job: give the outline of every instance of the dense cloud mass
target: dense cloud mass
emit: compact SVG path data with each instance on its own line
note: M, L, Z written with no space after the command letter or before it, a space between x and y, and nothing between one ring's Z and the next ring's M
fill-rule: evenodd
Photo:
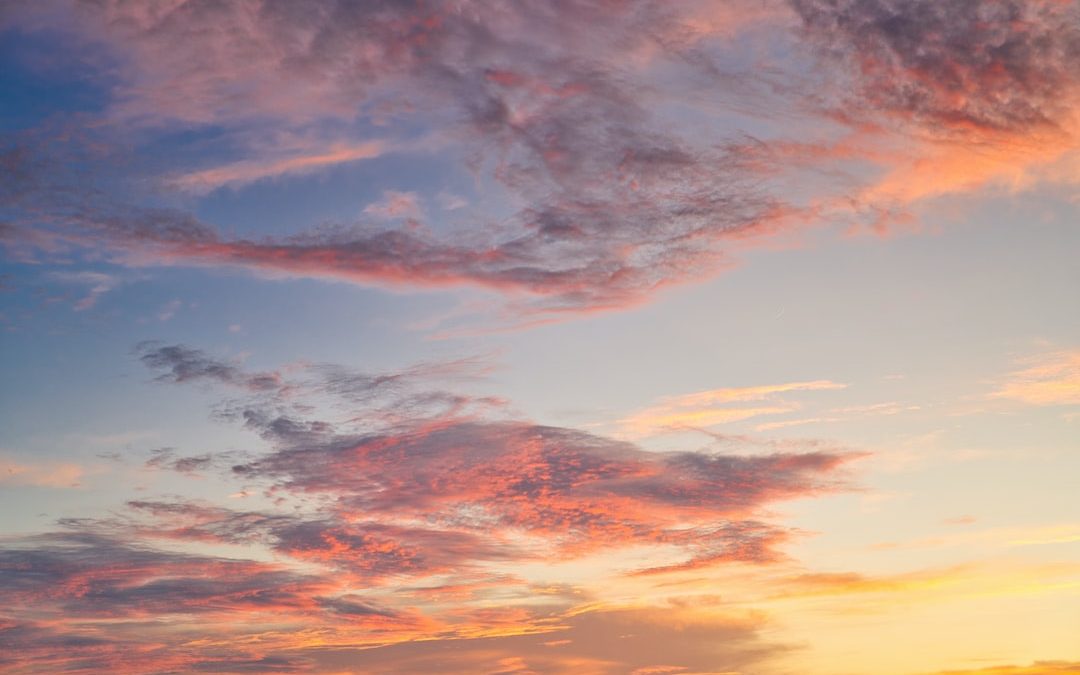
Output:
M765 502L827 488L815 476L838 466L843 457L826 453L748 457L715 456L702 453L657 454L573 430L520 423L446 422L399 434L333 440L323 445L286 448L263 460L233 467L238 474L280 476L289 489L335 493L342 507L358 513L422 513L428 519L478 528L507 527L549 536L571 548L609 545L627 541L696 542L733 535L732 554L768 559L769 551L753 546L757 532L709 528L717 519L745 517ZM700 529L686 530L694 522Z
M583 431L489 416L490 409L429 407L425 415L387 414L396 404L416 412L415 401L450 395L424 392L436 383L473 378L488 367L476 358L423 364L376 376L325 364L259 373L180 344L142 343L134 354L164 384L203 384L241 393L219 417L255 432L270 448L239 464L211 454L182 456L172 447L154 450L146 469L214 473L263 488L281 507L243 510L183 499L138 499L107 516L62 519L62 531L10 540L0 551L0 599L9 612L0 639L25 640L31 653L44 654L61 639L68 647L43 665L74 671L110 667L132 672L166 672L169 668L223 672L291 672L331 661L359 646L401 645L361 657L373 667L391 657L405 673L439 658L439 647L411 647L403 643L421 634L477 641L451 660L460 673L491 662L487 644L501 634L524 660L549 672L573 672L587 662L597 673L658 664L651 652L619 652L609 632L646 619L626 609L576 610L582 591L571 586L542 591L520 577L492 574L490 566L582 560L635 547L654 547L660 564L623 561L627 578L681 572L727 564L767 565L783 557L778 549L792 532L761 519L768 504L839 488L838 468L850 454L820 450L743 456L701 451L658 453ZM697 620L704 635L730 635L735 642L725 648L678 655L681 662L705 663L720 657L744 664L771 657L778 648L758 642L755 626L725 619ZM188 620L222 627L223 635L252 643L252 650L220 649L220 660L207 660L207 649L186 647L183 636L197 629ZM174 551L194 544L272 554L275 562ZM142 626L167 619L178 627L172 631L151 630L152 647L136 633ZM317 421L310 416L341 406L350 410L346 421ZM316 634L328 652L293 647ZM106 619L119 627L106 632L91 626ZM556 650L543 645L577 642L583 646Z
M8 248L106 247L124 264L195 264L404 287L478 286L507 296L510 316L554 316L637 304L669 285L705 278L731 265L731 249L830 214L822 209L844 196L841 184L809 199L794 196L801 166L836 171L836 159L881 159L879 147L751 136L741 129L703 134L688 111L719 106L728 126L750 105L804 109L808 100L822 99L829 118L866 129L894 117L933 137L975 133L994 152L1024 143L1015 135L1073 131L1080 49L1080 9L1072 2L791 0L801 38L823 56L822 63L854 78L840 91L807 91L797 71L747 70L728 57L736 30L767 31L773 40L790 41L786 8L772 2L563 2L541 6L472 1L453 3L342 2L327 0L302 4L262 1L152 3L78 2L72 8L59 1L8 13L10 24L72 32L89 53L104 48L120 64L100 123L76 122L11 138L2 155L20 187L3 193ZM422 208L414 193L388 193L387 204L369 204L359 222L316 228L299 223L292 236L238 237L176 208L121 199L115 185L89 189L82 170L77 185L62 182L57 164L100 168L127 160L109 148L111 130L130 127L217 128L235 151L223 165L181 168L163 180L166 188L203 192L398 153L445 153L482 183L502 190L494 209L465 208L454 227ZM979 157L964 157L964 171L979 173ZM968 189L985 181L977 176L946 188ZM789 172L783 193L767 179ZM358 141L343 130L359 124L367 137ZM1071 137L1053 140L1059 150L1075 146ZM407 131L420 124L434 131L421 137ZM321 123L340 129L334 136L316 130ZM902 194L916 200L927 191L910 190ZM876 195L859 197L873 208Z
M527 313L610 308L637 302L664 285L714 273L724 261L724 242L774 230L787 209L759 191L754 176L744 176L736 146L686 137L674 122L651 111L640 59L663 58L693 72L701 58L688 59L710 16L708 3L674 7L645 1L612 6L576 1L545 8L497 3L348 3L327 0L298 7L294 3L252 2L162 4L78 3L79 32L89 42L104 41L131 57L107 114L116 123L234 124L263 116L291 129L324 118L373 118L385 106L402 108L442 126L441 137L419 141L421 146L455 143L520 206L514 213L481 215L463 244L416 228L390 229L375 224L278 240L229 239L186 213L128 205L35 183L26 147L16 144L7 154L35 188L8 200L24 221L40 213L69 237L85 237L148 261L240 266L272 272L405 286L473 285L532 297ZM334 152L300 147L292 160L270 160L281 171L333 162ZM259 173L247 163L244 169L201 170L203 181ZM360 156L344 150L342 162Z
M936 131L953 132L1008 131L1022 133L1071 123L1080 82L1080 4L1053 0L917 0L898 2L883 0L791 0L810 38L826 52L852 66L861 82L862 103L851 102L862 110L890 113L905 117Z
M656 453L619 441L569 428L544 426L521 420L490 418L485 409L466 405L484 398L459 396L463 406L441 406L451 393L424 390L437 380L469 371L471 360L415 366L396 374L373 376L324 365L288 381L276 377L279 396L269 399L256 387L251 398L234 400L223 418L239 422L272 444L274 451L252 461L231 465L232 475L247 480L266 480L291 494L332 496L333 518L303 522L263 521L261 516L180 510L197 520L184 530L191 536L232 541L234 524L241 540L257 532L280 550L318 558L321 553L345 565L379 574L447 567L448 562L432 563L432 551L442 558L466 551L455 563L512 555L507 532L536 537L565 556L637 542L667 544L724 559L766 562L776 557L771 546L784 538L782 531L752 520L762 506L771 502L837 488L830 474L849 457L843 453L823 450L751 456L698 452ZM199 351L177 345L155 346L140 357L151 369L193 363L223 384L248 383L254 376L232 365L219 377L223 364ZM347 425L310 418L311 409L287 405L300 391L342 398L350 407ZM213 460L198 456L171 461L176 470L208 466ZM393 384L399 385L390 399L369 398L370 391ZM168 508L140 503L145 511L161 516L172 513ZM173 454L158 452L152 461L167 465ZM436 402L420 415L416 401ZM387 412L397 406L413 411L411 415ZM157 378L161 381L184 382L183 377ZM400 523L426 523L422 529Z

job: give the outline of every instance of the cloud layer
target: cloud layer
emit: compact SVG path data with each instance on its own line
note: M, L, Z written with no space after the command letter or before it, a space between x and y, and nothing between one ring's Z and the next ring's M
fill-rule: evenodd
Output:
M573 583L544 586L515 570L523 565L540 569L609 557L612 578L639 579L725 565L763 566L782 559L781 547L794 532L768 520L768 506L782 500L816 495L842 487L840 467L851 454L825 450L739 455L710 450L654 453L623 441L509 417L500 405L472 405L483 397L456 395L464 404L449 407L438 383L469 380L489 366L474 359L422 364L394 373L366 374L323 363L257 373L185 345L142 343L134 354L163 384L217 387L232 396L215 414L254 432L264 446L237 463L236 454L183 456L170 447L153 451L147 469L218 475L265 495L260 508L240 509L173 497L131 500L107 516L63 519L55 533L8 539L0 549L0 602L6 609L0 640L21 643L20 656L5 663L17 672L120 670L137 673L182 671L285 672L363 667L418 673L438 662L443 672L628 672L643 668L700 668L763 662L785 650L760 640L759 623L717 610L701 614L679 605L646 608L595 601ZM652 636L631 650L621 642L629 630ZM191 552L209 545L218 555Z
M891 3L875 0L704 3L597 3L568 0L546 8L474 1L452 4L316 1L303 4L240 1L140 4L56 1L10 13L8 23L26 30L67 30L87 54L104 50L117 65L102 118L92 125L78 119L9 144L3 161L21 178L19 189L4 196L11 250L57 243L108 251L121 263L207 265L398 287L477 286L507 296L509 316L553 316L640 304L664 287L716 275L745 242L783 236L806 223L850 218L851 199L875 221L920 199L1005 182L1015 187L1068 171L1057 165L1076 148L1080 10L1071 2L995 0ZM131 189L91 188L82 170L67 185L57 177L81 162L95 173L127 159L102 151L133 126L150 136L158 129L214 129L227 156L214 166L170 166L161 185L196 192L307 172L394 152L445 157L475 177L492 208L468 209L453 218L424 211L413 196L404 221L385 216L388 205L370 204L358 220L320 229L300 222L289 237L227 236L231 224L204 223L188 213L130 199ZM768 63L748 70L734 49L745 33L814 52L821 75L808 87L799 63ZM847 133L792 139L785 133L750 131L761 116L794 116L808 129L841 122ZM827 172L846 174L854 160L875 163L883 176L857 188L820 181ZM80 136L93 150L72 152Z

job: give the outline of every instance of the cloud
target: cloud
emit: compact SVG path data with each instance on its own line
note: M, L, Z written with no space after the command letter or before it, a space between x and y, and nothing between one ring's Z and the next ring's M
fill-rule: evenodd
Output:
M209 454L197 456L176 457L175 449L166 447L152 450L152 457L144 463L146 467L152 469L168 468L181 473L192 474L199 470L209 468L214 458Z
M549 673L553 675L613 675L617 673L703 673L769 672L770 661L788 652L789 646L764 641L758 634L762 626L756 621L672 606L653 608L607 607L562 618L556 630L539 635L482 638L452 643L437 641L400 644L349 655L352 666L405 675L435 672L456 673ZM343 655L327 655L327 666L346 663Z
M67 272L57 271L49 274L50 278L61 282L89 286L87 295L74 303L74 310L83 311L93 308L102 297L120 285L122 281L115 276L103 273L86 271L80 272Z
M1031 358L1026 360L1027 367L1014 371L1007 376L990 396L1035 405L1052 405L1065 406L1080 405L1080 351L1063 350Z
M154 345L140 349L145 365L166 372L158 380L177 383L205 381L248 390L251 398L232 400L217 416L240 423L270 443L273 452L232 465L232 475L247 481L269 481L276 492L329 498L335 507L322 515L294 522L199 512L204 521L168 526L198 539L230 541L231 523L239 523L242 538L252 536L252 520L260 521L257 538L283 553L315 561L347 561L352 570L377 577L394 568L398 574L429 574L484 560L543 555L582 556L594 551L643 544L681 551L688 566L735 561L766 563L780 558L774 547L787 539L784 530L756 519L767 503L833 491L842 485L836 472L852 455L827 449L742 456L707 452L647 452L628 442L504 416L503 402L431 388L433 384L474 377L488 367L482 360L468 359L424 364L376 376L325 364L297 370L295 379L274 378L270 395L249 383L266 379L187 347ZM696 401L745 400L781 391L836 387L832 383L814 382L709 392L686 399ZM175 458L171 452L161 452L150 463L179 469L218 465L212 457ZM513 532L532 541L522 548L496 532ZM345 410L345 419L328 420L333 409Z
M244 160L208 169L204 169L174 176L168 180L168 185L184 190L199 193L209 192L222 187L239 187L269 178L308 173L331 166L366 159L376 158L386 151L383 143L369 142L352 145L338 145L314 154L305 154L265 160Z
M640 177L631 194L566 194L566 198L535 205L518 213L502 230L478 243L452 243L425 232L359 227L327 228L277 240L223 239L213 228L182 212L80 202L50 220L64 232L57 234L74 245L87 245L113 252L114 261L131 265L210 265L242 268L266 274L343 280L368 285L411 288L474 286L525 299L514 306L519 313L553 315L619 307L640 302L667 285L713 274L725 265L724 242L737 243L780 227L788 211L739 188L725 194L726 159L697 157L702 152L671 146L627 149L619 161L627 171L657 171L655 178ZM60 205L42 194L43 208L56 212ZM665 196L654 198L644 192L649 184ZM583 179L570 177L567 185L584 186Z
M890 416L920 410L921 406L913 405L907 405L897 402L884 402L880 403L829 409L825 411L826 416L809 418L793 419L762 423L755 426L755 430L759 432L808 424L837 423L856 417L879 415Z
M315 602L307 595L319 586L316 582L294 577L272 566L145 550L86 534L40 536L36 539L44 545L28 548L6 548L0 552L0 566L5 571L1 590L7 607L28 607L37 602L55 603L59 609L70 615L131 616L198 613L238 613L303 608Z
M382 200L368 205L364 208L363 212L368 215L384 219L407 219L418 220L423 217L423 211L420 205L418 195L414 192L401 192L389 190L384 192Z
M1080 54L1080 13L1074 3L1048 0L916 0L908 2L877 0L788 0L802 21L802 34L827 63L841 66L834 91L820 96L836 118L867 131L897 130L909 138L890 151L895 157L883 166L886 173L859 193L858 200L871 205L906 204L929 197L974 190L993 184L1022 189L1039 180L1070 180L1057 165L1080 150L1080 119L1075 115L1080 97L1080 79L1074 66Z
M700 547L746 552L746 557L766 561L773 557L756 529L722 525L731 521L742 523L767 502L821 493L836 487L826 476L847 458L829 453L780 454L756 457L727 456L702 453L648 453L629 444L570 429L541 426L525 422L488 422L447 420L394 433L352 437L330 435L320 442L307 439L293 446L286 441L280 450L262 459L233 467L243 478L273 477L284 490L332 495L347 513L422 520L477 531L506 528L539 537L566 554L639 543L668 544L693 550Z
M632 438L648 436L673 431L715 426L763 415L773 415L798 410L798 404L780 399L777 395L789 392L840 389L847 385L824 380L709 390L665 399L659 404L636 413L619 421L622 433ZM759 404L752 406L730 405L752 402Z
M1080 79L1073 65L1080 56L1080 15L1074 3L1049 0L918 0L896 3L879 0L789 0L803 21L804 32L823 49L853 68L861 85L858 95L863 99L857 110L890 114L929 127L935 126L947 132L980 131L1028 131L1060 126L1074 114L1071 104L1080 87Z
M279 3L235 2L146 7L117 3L76 3L79 22L63 19L72 12L14 13L11 20L54 26L107 49L119 64L103 131L84 129L98 149L119 129L210 128L253 154L214 168L170 168L169 180L184 189L203 191L380 155L395 141L347 139L349 128L431 132L405 143L461 162L486 186L499 187L493 212L471 211L458 233L445 222L429 221L400 194L372 207L361 222L311 230L299 223L293 236L256 239L229 236L230 226L201 222L190 214L152 207L154 194L132 204L88 185L113 159L97 150L72 159L71 143L16 142L4 157L20 185L6 197L17 207L7 234L12 251L59 244L108 251L116 261L132 265L210 265L399 288L481 287L506 297L497 322L520 324L642 304L670 285L689 283L724 271L741 248L827 217L868 217L880 230L918 199L1000 183L1022 188L1037 180L1068 179L1068 153L1077 150L1079 82L1071 65L1080 51L1075 6L1063 2L1002 0L888 3L881 0L789 0L790 15L780 3L662 3L640 0L612 5L570 1L551 11L526 5L496 6L477 0L453 6L323 0L306 4L303 12ZM706 86L730 108L768 116L777 104L817 128L822 115L856 130L849 138L746 139L726 116L709 126L686 123L716 104L700 98ZM733 30L768 31L769 40L788 41L789 19L798 19L800 38L821 55L813 85L803 85L802 63L747 72L732 54ZM855 188L816 177L808 195L800 171L847 172L860 160L873 162L882 175ZM41 161L51 158L68 169L42 171ZM387 218L405 217L408 226L394 228ZM689 106L684 115L659 102Z
M78 487L86 471L84 467L74 463L57 461L27 461L4 457L0 456L0 485L63 488Z
M183 302L178 299L173 299L165 304L158 310L157 317L159 321L164 322L171 320L173 318L183 305Z
M161 371L157 378L158 381L179 383L203 381L221 383L254 391L278 390L281 386L281 376L277 373L244 373L238 366L211 358L201 351L177 345L164 345L154 342L143 342L136 346L135 350L143 364L154 370Z
M8 611L0 619L0 645L19 648L0 651L0 665L55 670L105 670L137 673L170 672L348 672L360 668L399 673L430 672L469 673L509 667L555 673L618 673L673 664L700 672L721 665L724 670L764 664L789 649L761 639L762 620L713 609L698 611L689 603L669 603L654 607L593 605L575 609L556 595L544 603L455 603L427 607L434 615L426 617L409 608L395 608L351 591L355 577L294 571L280 564L165 551L119 539L69 521L69 531L6 540L0 550L0 597ZM148 503L132 506L176 513L197 509Z
M888 611L888 596L903 597L905 603L924 604L944 603L961 599L1013 596L1053 595L1076 586L1075 576L1080 567L1074 562L1046 562L1024 563L1002 559L888 574L869 575L847 572L814 572L774 579L771 590L773 599L788 601L805 600L821 608L829 608L839 613L875 613Z
M233 266L269 274L306 276L397 287L479 286L508 296L509 314L550 316L623 307L644 301L666 286L711 276L729 266L729 252L749 239L782 231L797 210L766 194L731 143L681 134L679 125L653 110L646 69L626 58L647 52L677 68L697 72L705 57L686 58L717 25L729 26L743 9L756 18L754 3L741 3L720 17L703 2L677 9L643 0L618 8L571 1L553 12L522 5L492 7L482 2L431 8L387 2L345 3L310 2L301 16L285 4L232 2L150 9L115 3L79 3L80 23L64 26L112 49L123 63L110 112L114 124L202 124L234 129L260 120L291 134L327 117L363 120L388 99L410 98L417 118L439 132L441 142L463 153L488 182L503 189L498 201L513 205L513 213L476 213L462 237L435 226L424 232L359 224L255 241L232 237L188 214L109 200L86 189L85 171L71 176L78 189L60 188L56 175L38 176L28 167L42 151L14 152L9 157L38 188L21 191L11 198L74 245L106 250L125 264L181 264ZM321 153L241 161L216 168L171 173L174 185L204 191L378 153L380 140ZM404 207L400 197L367 213L381 219L392 211L418 220L419 210ZM586 25L603 25L606 29L583 34Z
M538 582L528 570L609 560L609 578L634 585L728 563L758 567L778 562L792 530L768 521L767 508L778 501L821 494L843 487L839 470L850 454L819 449L738 455L699 451L652 453L628 442L510 417L503 408L470 403L481 398L437 388L450 383L475 385L492 366L478 357L420 364L374 375L330 364L300 364L262 374L186 346L142 343L134 355L164 383L215 386L235 396L217 415L254 431L267 447L229 455L181 455L168 447L155 452L147 466L185 472L218 470L234 457L227 475L262 493L259 507L243 510L172 497L133 500L101 517L62 518L58 532L9 538L0 543L0 643L22 645L10 663L20 667L36 658L45 670L105 670L129 672L345 672L358 667L391 672L474 672L620 673L668 667L725 672L766 663L786 648L760 639L760 621L662 600L647 606L612 605L569 583Z
M1080 662L1064 661L1037 661L1027 666L1011 665L993 666L971 670L960 670L938 671L937 673L924 675L1054 675L1060 673L1080 673Z
M299 636L317 626L328 640L335 634L358 645L378 641L378 636L391 631L406 639L423 623L415 614L400 613L350 594L333 580L291 571L280 565L163 551L86 532L73 531L6 540L0 552L0 595L9 618L0 619L0 644L18 645L18 649L0 651L15 658L0 657L0 663L33 669L102 670L142 673L162 672L161 668L189 672L289 672L309 670L313 662L293 649L304 644L287 637L290 630ZM227 649L213 643L220 638L229 642ZM200 635L199 644L189 642L192 635Z
M1060 544L1069 544L1080 541L1080 522L1060 524L1037 525L1022 527L1002 527L986 529L969 529L963 532L917 539L912 541L879 543L872 546L876 550L886 550L909 549L953 546L962 546L969 549L975 546L994 547L1010 547L1042 546ZM973 517L969 516L945 520L945 524L958 525L970 525L977 521Z
M730 36L734 28L771 18L779 12L754 0L727 3L722 9L706 2L691 2L675 7L649 0L638 0L616 7L576 1L562 3L558 8L508 7L482 0L470 0L455 6L401 4L387 0L357 4L336 0L314 0L301 11L287 5L235 1L195 5L166 3L147 8L118 3L51 2L54 13L12 12L12 22L47 23L78 34L82 40L108 47L117 58L118 83L111 102L110 115L128 124L177 123L226 125L240 121L283 120L296 125L321 120L349 120L359 113L381 123L388 113L446 101L448 85L482 100L472 102L472 112L489 115L497 106L483 99L471 79L477 75L524 88L535 94L572 95L575 89L514 68L520 64L542 67L563 55L562 68L617 67L621 61L637 65L690 50L709 38ZM74 10L75 22L60 12ZM515 54L508 49L515 44L522 46Z
M446 575L464 579L480 570L475 563L533 558L532 554L502 537L461 528L402 525L389 518L383 521L324 512L301 515L236 510L192 502L135 500L127 503L127 512L107 519L66 519L62 523L80 530L97 533L118 539L167 540L238 545L262 545L293 561L323 566L339 573L338 579L371 587L408 578L418 579Z

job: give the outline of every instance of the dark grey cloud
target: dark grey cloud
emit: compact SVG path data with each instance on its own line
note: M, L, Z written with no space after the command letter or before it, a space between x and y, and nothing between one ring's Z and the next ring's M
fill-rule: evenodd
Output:
M803 20L804 34L828 57L848 65L860 84L859 93L846 101L856 114L889 112L915 121L935 132L1007 131L1026 132L1055 127L1072 113L1080 78L1080 3L1038 0L788 0Z
M141 362L149 368L158 372L157 380L163 382L183 383L194 382L216 382L255 391L273 391L282 387L281 376L277 373L247 373L236 365L212 358L200 350L187 348L181 345L165 345L155 342L143 342L136 346L135 350Z
M213 456L209 453L201 455L177 457L175 448L158 448L151 451L151 458L145 462L146 468L155 469L169 469L186 474L190 474L210 468L213 463Z
M165 552L133 545L90 532L75 531L34 537L18 544L0 549L0 595L6 608L26 608L49 605L69 616L131 617L199 613L239 613L280 608L295 611L310 605L312 595L323 585L318 579L295 574L266 564Z
M127 511L108 519L67 519L60 522L79 531L99 533L119 539L127 537L243 545L260 545L297 560L316 563L348 574L350 578L370 585L407 577L428 577L438 574L465 576L473 573L476 562L528 558L532 555L495 534L438 525L428 527L365 519L359 514L346 517L337 510L295 515L236 510L184 501L163 501L135 500L127 503ZM348 613L361 613L358 607L348 611L348 605L326 601L323 605Z

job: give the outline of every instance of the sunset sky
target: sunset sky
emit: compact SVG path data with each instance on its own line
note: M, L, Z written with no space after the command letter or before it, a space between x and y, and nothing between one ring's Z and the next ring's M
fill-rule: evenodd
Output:
M1028 675L1080 673L1080 0L0 0L0 673L304 673L646 675Z

